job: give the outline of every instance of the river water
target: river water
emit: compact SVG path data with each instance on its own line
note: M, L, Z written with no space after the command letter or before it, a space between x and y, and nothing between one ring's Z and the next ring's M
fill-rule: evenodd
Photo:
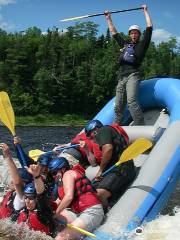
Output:
M180 210L177 208L180 207L180 183L178 183L176 188L165 208L160 216L160 218L148 224L144 229L143 234L132 239L139 240L174 240L180 240ZM22 140L22 144L25 151L27 152L32 149L39 149L47 151L52 149L56 144L68 143L77 133L81 131L82 127L71 128L73 127L16 127L16 133ZM8 144L14 156L12 140L12 136L7 128L0 126L0 141ZM1 230L1 225L7 226L6 235L8 235L7 233L9 226L13 227L8 222L5 224L1 222L0 225L0 240L11 239L4 236ZM28 237L29 231L23 239L49 239L49 237L39 237L34 235L34 238ZM19 239L18 237L13 239Z

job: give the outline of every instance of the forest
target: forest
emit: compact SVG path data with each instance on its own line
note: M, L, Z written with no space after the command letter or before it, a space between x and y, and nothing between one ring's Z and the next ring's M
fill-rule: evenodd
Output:
M16 115L23 116L29 115L34 116L38 114L81 114L85 116L95 115L114 95L117 82L117 78L119 67L117 60L119 55L119 47L111 36L108 30L105 35L98 35L98 25L91 22L86 22L82 23L78 23L63 32L59 32L57 28L48 29L45 35L36 27L30 28L22 32L8 33L0 28L0 90L8 92ZM169 76L180 79L180 46L175 38L171 38L168 42L162 42L157 45L152 41L140 70L142 80L152 78L157 76L162 77ZM121 33L127 39L129 37Z

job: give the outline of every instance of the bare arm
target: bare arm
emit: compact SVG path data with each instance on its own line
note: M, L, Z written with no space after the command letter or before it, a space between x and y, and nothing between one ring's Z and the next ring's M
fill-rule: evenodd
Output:
M110 144L105 144L104 146L103 144L102 151L102 158L99 171L98 172L96 175L95 179L97 180L95 181L100 181L102 178L102 174L104 171L106 167L110 161L112 156L113 148L114 147Z
M21 196L23 195L23 183L21 179L17 168L14 162L8 146L7 144L3 143L0 144L0 149L2 149L5 160L6 160L9 172L10 175L12 179L17 193Z
M152 22L149 14L147 10L147 5L142 5L142 6L144 13L146 21L147 28L148 27L152 27Z
M117 31L113 23L111 17L111 13L110 15L109 11L105 11L104 13L106 18L109 29L112 35L112 36L118 33L117 32Z
M31 174L33 175L34 181L35 186L37 194L42 194L44 192L45 188L44 183L40 175L41 168L40 165L31 164L29 167L26 167L27 171Z
M74 196L74 192L75 176L76 176L74 171L70 170L66 172L65 173L63 177L63 182L64 194L65 194L56 211L56 216L59 216L60 213L71 204L72 201Z
M85 141L80 141L80 148L81 146L84 150L86 154L88 160L91 166L96 167L94 166L98 166L97 165L96 159L93 153L88 147L88 146Z

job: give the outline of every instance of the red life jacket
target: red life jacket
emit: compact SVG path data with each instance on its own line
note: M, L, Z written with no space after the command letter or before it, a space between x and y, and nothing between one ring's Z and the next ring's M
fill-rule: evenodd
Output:
M99 145L92 140L87 138L85 132L79 134L70 142L74 144L79 143L80 140L85 141L86 145L87 145L89 150L92 152L93 152L93 154L96 159L97 163L100 163L102 158L102 153L99 147ZM79 148L80 151L83 157L86 157L86 154L84 148Z
M10 217L14 209L13 208L9 206L10 201L13 201L13 195L14 191L11 191L7 192L2 201L0 207L0 219L2 219Z
M29 228L34 230L36 231L40 231L46 233L48 235L50 235L50 231L49 227L45 226L43 223L42 224L38 218L37 213L37 211L31 211L30 210L29 215L23 210L22 210L19 215L18 220L17 219L18 224L25 222Z
M86 209L95 205L100 204L100 202L98 198L97 197L96 192L92 185L91 184L90 180L85 176L85 173L84 168L81 167L81 165L77 164L71 170L75 171L77 176L75 181L74 192L74 198L70 205L71 209L76 213L80 213L84 211ZM64 195L63 183L58 188L58 194L60 199L63 199Z
M118 123L114 123L110 125L110 126L116 130L119 134L123 136L128 146L129 142L129 138L127 134L124 129L117 124Z

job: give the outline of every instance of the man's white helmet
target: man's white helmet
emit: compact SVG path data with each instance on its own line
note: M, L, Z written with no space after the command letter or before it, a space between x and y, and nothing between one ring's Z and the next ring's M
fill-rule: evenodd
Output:
M129 27L128 34L129 34L131 30L138 30L141 35L141 30L139 26L137 25L133 25Z

